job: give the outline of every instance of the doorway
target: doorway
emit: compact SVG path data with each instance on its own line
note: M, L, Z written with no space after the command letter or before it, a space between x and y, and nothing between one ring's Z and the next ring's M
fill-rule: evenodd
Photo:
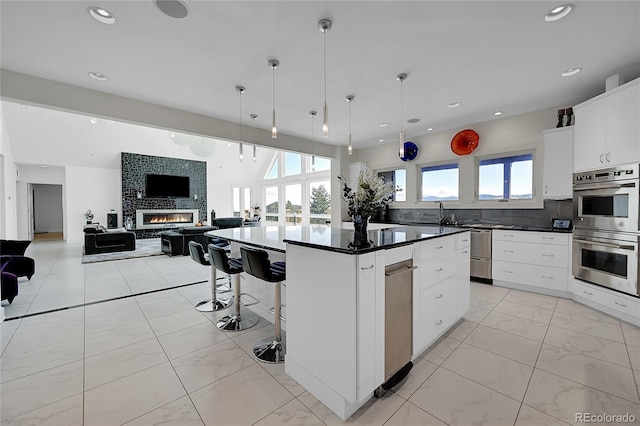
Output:
M32 216L30 221L34 241L52 241L64 239L63 230L63 218L62 185L48 184L31 184L31 210Z

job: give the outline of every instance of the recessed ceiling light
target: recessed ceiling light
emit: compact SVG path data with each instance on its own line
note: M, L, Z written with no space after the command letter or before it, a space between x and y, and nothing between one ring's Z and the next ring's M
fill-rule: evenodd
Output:
M576 68L572 68L565 71L561 73L562 78L563 77L567 77L575 75L582 71L582 68L578 68L580 67Z
M28 105L22 104L21 103L21 107L24 108L28 108Z
M382 122L377 125L382 128L384 127L387 127L388 125L388 123Z
M159 10L168 16L173 18L180 19L184 18L188 15L189 11L185 4L181 1L177 0L154 0L154 3Z
M575 5L571 3L567 3L556 7L549 11L545 16L545 21L549 22L556 21L565 17L572 12L575 7Z
M503 112L501 111L497 111L492 114L495 116L499 116L503 114Z
M95 153L91 153L90 157L93 159L95 159L97 156L97 154Z
M421 120L418 118L414 118L407 120L407 122L412 124L415 123L417 123Z
M95 6L91 6L87 8L89 14L95 19L102 23L111 25L115 23L115 17L107 10L100 7Z
M95 124L94 125L98 123L98 120L96 118L92 117L89 120L91 124Z
M231 147L231 143L228 143L227 146L230 147Z
M384 139L379 139L379 142L384 142Z
M456 108L460 106L462 104L459 102L454 102L447 105L450 108Z
M106 75L96 72L89 72L88 75L92 78L99 81L107 81L108 79Z
M49 167L46 165L39 165L39 168L42 168L45 169Z
M429 131L433 131L433 129L434 128L430 127L425 130Z

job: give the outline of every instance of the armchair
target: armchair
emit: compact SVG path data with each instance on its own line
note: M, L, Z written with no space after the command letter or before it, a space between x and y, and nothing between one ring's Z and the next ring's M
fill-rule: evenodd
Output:
M31 241L27 240L0 240L0 253L2 256L4 263L5 258L10 258L11 262L7 265L4 271L13 274L17 277L26 277L30 280L35 272L35 260L24 255Z
M2 256L0 262L0 286L1 300L7 300L10 305L18 293L18 281L17 276L9 272L5 271L6 268L12 260L12 256Z

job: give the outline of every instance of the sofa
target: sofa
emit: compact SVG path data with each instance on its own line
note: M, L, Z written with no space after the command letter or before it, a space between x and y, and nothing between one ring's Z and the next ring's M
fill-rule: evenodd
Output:
M20 277L26 277L30 280L35 272L35 260L25 255L26 250L32 241L28 240L0 240L0 255L2 256L4 262L5 258L11 258L10 264L6 265L4 271L12 274L19 278Z
M84 226L84 252L86 255L93 254L135 250L136 245L135 233L124 229L111 229L107 230L104 226L97 224L88 224Z

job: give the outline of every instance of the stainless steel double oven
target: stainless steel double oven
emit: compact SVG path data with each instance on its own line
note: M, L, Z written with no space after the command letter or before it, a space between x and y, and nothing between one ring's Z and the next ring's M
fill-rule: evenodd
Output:
M573 261L572 270L575 277L585 281L611 288L636 297L640 296L638 289L640 228L639 210L640 206L640 164L628 165L587 172L575 173L573 177L573 201L574 221L573 244Z

